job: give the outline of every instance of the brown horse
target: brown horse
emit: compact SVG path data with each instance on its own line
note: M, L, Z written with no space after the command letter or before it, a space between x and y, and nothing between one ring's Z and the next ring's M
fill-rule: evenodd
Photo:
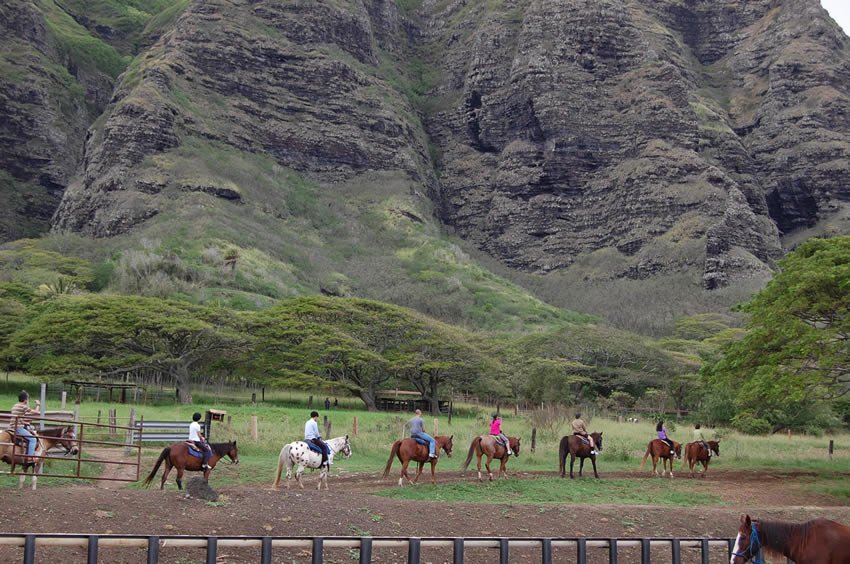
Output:
M574 463L576 458L579 458L580 464L579 476L582 476L584 462L587 457L591 459L595 478L599 478L596 465L596 455L591 453L590 443L577 435L576 434L565 436L561 439L559 450L559 463L560 477L565 478L566 455L570 454L570 478L574 480ZM603 433L599 432L591 433L597 450L601 450L603 441Z
M177 468L177 475L176 482L179 490L182 490L182 479L184 471L204 471L204 480L208 481L210 473L220 459L226 456L230 458L233 464L239 464L236 441L224 443L210 443L212 454L208 461L209 469L202 470L202 459L189 454L189 447L185 441L181 441L164 448L151 472L143 482L144 486L149 487L161 464L165 461L165 467L161 482L161 489L163 489L167 478L172 468Z
M763 562L761 555L762 549L766 552L784 556L797 564L850 564L850 527L827 519L817 519L803 523L789 523L776 521L752 520L749 515L741 516L737 537L730 559L730 564L742 564L752 559L759 563Z
M38 441L33 459L25 456L26 447L20 444L12 445L15 435L11 430L0 431L0 460L8 464L21 467L21 472L19 480L19 489L23 488L27 471L31 474L32 490L37 489L37 477L42 471L46 453L52 448L60 444L65 450L65 455L76 455L79 451L76 445L76 435L73 426L56 427L32 432Z
M652 473L658 475L657 466L658 459L662 459L662 471L660 475L662 478L666 472L667 464L669 461L669 477L673 479L673 458L681 458L681 444L675 441L673 441L675 455L671 454L670 447L668 444L660 439L654 439L648 443L646 452L643 458L640 468L643 469L648 457L652 456L653 468Z
M695 442L687 443L684 447L683 467L686 463L689 467L690 473L690 477L694 478L694 468L697 463L701 463L703 467L703 471L701 473L702 477L705 477L710 460L709 451L699 440ZM707 441L708 447L716 456L720 456L719 447L719 441Z
M436 484L435 475L435 468L439 458L428 459L428 447L420 444L411 438L395 441L393 447L382 477L387 478L395 457L398 457L402 464L401 475L399 479L399 486L403 486L403 479L407 477L408 483L416 483L423 471L424 464L430 461L432 482ZM447 456L451 457L453 445L453 436L438 436L434 437L436 444L436 453L443 449ZM411 480L407 471L410 461L418 462L418 470L415 479Z
M482 481L481 466L482 457L486 455L487 459L485 464L490 482L494 479L491 471L490 464L494 458L500 461L499 477L503 476L507 479L506 465L509 459L506 448L492 435L480 435L474 438L469 449L467 458L463 465L463 469L465 472L472 459L473 455L477 455L477 460L478 480ZM520 438L510 436L508 439L513 454L518 457L520 453Z

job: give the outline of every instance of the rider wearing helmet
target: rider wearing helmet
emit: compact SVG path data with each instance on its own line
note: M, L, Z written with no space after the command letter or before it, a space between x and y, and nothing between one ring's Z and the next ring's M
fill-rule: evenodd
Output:
M664 424L663 420L659 420L656 427L658 438L664 442L669 446L671 455L675 455L674 444L672 440L668 438L666 428Z
M490 435L496 437L497 440L503 443L507 451L507 455L510 456L513 454L508 437L501 431L501 418L499 413L492 415L490 427Z
M31 423L29 419L30 415L39 415L40 402L36 399L35 404L35 409L30 408L29 401L29 394L25 391L21 391L18 397L19 401L12 407L10 415L9 431L14 433L19 437L23 438L27 441L26 456L30 463L34 462L33 458L39 440L33 435Z
M316 411L312 411L308 420L305 424L304 436L304 440L313 444L320 448L322 458L320 468L327 465L329 469L330 464L328 456L328 448L326 444L322 439L319 430L317 422L320 414Z

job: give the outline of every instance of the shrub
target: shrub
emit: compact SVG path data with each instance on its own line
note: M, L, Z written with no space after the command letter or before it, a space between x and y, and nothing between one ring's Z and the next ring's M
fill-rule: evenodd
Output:
M757 417L749 412L741 412L732 419L732 424L734 428L743 433L752 435L767 434L771 431L772 425L765 419Z

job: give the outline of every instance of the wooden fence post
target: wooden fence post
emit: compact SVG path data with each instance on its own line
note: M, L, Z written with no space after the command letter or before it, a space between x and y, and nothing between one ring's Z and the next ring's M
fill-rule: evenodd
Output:
M131 407L129 414L128 428L127 434L125 450L125 454L128 455L132 452L132 447L134 444L134 431L133 429L135 425L135 409Z
M67 392L63 390L61 393L61 410L65 410L66 408Z
M834 440L830 439L829 442L828 450L829 456L829 460L833 460L834 446Z
M256 405L256 392L252 392L251 399L251 401L252 405Z
M438 423L438 419L436 418L434 418L434 436L438 435L439 434Z
M450 400L449 404L448 417L448 423L450 426L452 422L453 410L453 400Z
M326 438L331 439L332 423L331 421L328 421L326 428Z
M253 440L258 440L258 423L257 416L252 414L251 419L251 436Z
M46 391L47 385L43 382L40 387L40 412L39 414L41 418L44 418L46 413ZM43 419L39 424L39 429L43 431L45 426Z
M358 421L357 416L353 416L353 431L352 436L356 437L358 433Z
M536 441L537 429L533 427L531 437L531 452L534 452L536 448Z

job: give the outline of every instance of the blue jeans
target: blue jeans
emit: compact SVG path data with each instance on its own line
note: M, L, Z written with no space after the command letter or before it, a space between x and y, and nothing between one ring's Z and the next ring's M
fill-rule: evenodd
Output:
M418 438L427 441L429 446L429 455L434 455L436 447L436 442L431 436L424 432L412 434L412 438Z
M22 426L17 428L16 432L18 436L25 437L28 443L27 450L27 456L31 456L34 455L37 444L37 440L27 428Z

